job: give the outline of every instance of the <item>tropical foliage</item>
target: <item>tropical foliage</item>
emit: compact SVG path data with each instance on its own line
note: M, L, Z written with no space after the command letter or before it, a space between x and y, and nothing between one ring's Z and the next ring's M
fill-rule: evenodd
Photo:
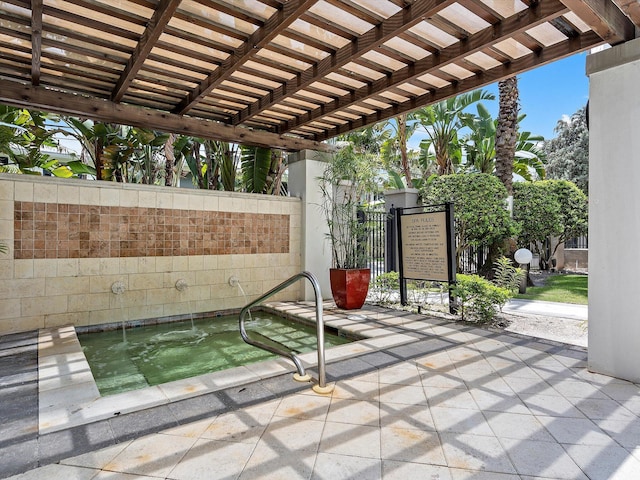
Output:
M586 110L586 105L569 117L559 120L555 128L556 137L544 143L544 148L547 158L547 169L548 178L555 179L569 180L577 185L579 189L588 195L589 181L588 175L589 155L589 134L587 125Z
M514 220L518 222L521 230L518 239L518 244L523 247L533 246L543 262L548 262L555 254L559 245L568 239L586 234L588 227L588 201L586 195L574 184L565 180L549 180L531 183L514 183ZM553 236L558 239L552 251L548 251L545 245L546 240Z
M514 200L513 217L520 227L518 242L519 247L531 248L540 255L540 259L544 262L548 262L547 253L545 243L548 238L559 235L562 231L563 227L561 213L561 206L548 181L527 183L519 182L514 184Z
M566 180L549 180L550 188L555 195L560 205L560 213L562 221L562 230L558 237L558 243L551 254L552 258L560 245L570 238L582 236L588 233L588 197L573 183Z
M101 180L121 182L177 186L188 170L197 188L275 194L287 193L284 175L286 168L286 156L267 149L245 148L241 151L238 145L140 128L100 122L72 117L47 115L40 112L0 105L0 155L8 159L8 165L0 165L0 171L37 174L45 173L63 177L88 175ZM44 153L43 147L50 149L60 149L56 139L71 136L81 148L80 158L60 161L61 155L51 158L51 154Z
M43 152L43 146L52 149L57 149L57 144L53 142L45 124L49 116L41 112L0 105L0 154L7 157L10 165L2 166L1 171L39 175L43 172L60 177L71 177L94 172L78 160L74 159L63 161Z
M507 195L506 189L496 177L490 174L474 173L472 174L458 174L442 176L433 179L426 188L423 194L423 203L428 205L453 202L454 206L455 230L457 242L456 253L458 268L460 268L460 257L463 251L471 247L487 246L504 238L511 237L517 233L517 225L510 217L505 207Z
M414 184L412 170L413 159L414 155L408 151L408 140L414 133L418 125L413 114L403 114L383 124L385 128L382 139L380 151L383 163L385 164L390 172L396 173L396 168L400 171L404 177L407 188L412 188Z
M472 105L482 100L492 100L496 97L484 90L477 90L472 92L452 97L446 100L423 108L415 112L415 118L420 123L428 138L422 141L420 147L425 158L433 157L437 166L437 175L446 175L455 173L455 167L461 164L462 156L462 148L459 139L459 131L470 122L466 119L471 115L465 110Z
M496 149L497 121L493 119L485 106L481 103L476 106L478 114L474 116L468 116L464 118L465 125L471 130L462 138L463 148L466 154L464 166L467 171L482 173L496 173ZM532 181L545 178L545 153L541 146L544 137L534 135L530 132L518 132L515 152L512 161L512 172L518 175L526 181ZM519 120L525 119L525 115L520 115Z
M365 154L360 154L352 145L348 145L335 155L332 161L328 162L322 176L318 178L322 199L320 207L328 227L328 235L332 256L332 263L335 268L346 269L364 267L367 259L363 247L362 239L365 233L366 224L358 217L358 207L365 197L366 193L375 188L375 173Z

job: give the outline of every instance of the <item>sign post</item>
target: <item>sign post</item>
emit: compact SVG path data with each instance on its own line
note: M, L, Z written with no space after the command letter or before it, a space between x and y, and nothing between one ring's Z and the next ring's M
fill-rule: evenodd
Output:
M455 312L454 300L451 293L451 287L455 282L456 269L453 206L452 202L448 204L397 209L397 219L398 233L400 292L402 305L407 305L407 290L406 279L446 282L449 284L449 303L451 313ZM416 213L408 213L407 210L418 210Z

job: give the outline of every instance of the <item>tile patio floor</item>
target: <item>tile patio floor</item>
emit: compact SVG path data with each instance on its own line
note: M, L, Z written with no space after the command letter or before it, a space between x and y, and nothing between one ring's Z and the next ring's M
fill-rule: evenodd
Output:
M293 385L290 374L262 378L244 386L235 385L207 394L66 428L60 424L53 433L41 433L30 445L38 450L38 461L42 466L10 478L58 480L91 479L377 479L476 480L539 479L640 479L640 385L588 372L585 349L452 323L444 320L369 307L359 312L325 311L326 322L372 336L336 353L328 352L327 374L336 387L330 395L316 395L305 385ZM312 307L300 304L279 304L279 308L312 316ZM5 441L1 451L16 445Z

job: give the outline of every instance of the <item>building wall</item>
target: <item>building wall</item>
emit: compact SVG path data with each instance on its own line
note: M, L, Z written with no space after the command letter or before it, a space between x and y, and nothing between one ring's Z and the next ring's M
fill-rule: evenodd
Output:
M640 170L636 167L640 161L640 136L637 129L640 124L640 96L637 89L640 84L640 38L587 56L587 72L590 78L589 125L589 323L588 339L589 349L588 361L590 370L640 383L640 311L638 307L638 273L640 269L640 257L634 254L634 247L640 238L640 189Z
M564 249L564 262L563 269L568 271L583 272L588 272L588 259L589 249Z
M229 277L236 276L247 297L254 298L301 270L301 205L299 199L224 192L216 192L19 175L0 174L0 240L9 246L9 251L0 257L0 334L68 324L83 326L126 320L133 320L240 308L247 302L240 288L229 285ZM292 300L300 297L301 288L296 284L275 298ZM112 292L112 284L122 282L124 293L117 295ZM181 291L175 285L180 279L188 286Z

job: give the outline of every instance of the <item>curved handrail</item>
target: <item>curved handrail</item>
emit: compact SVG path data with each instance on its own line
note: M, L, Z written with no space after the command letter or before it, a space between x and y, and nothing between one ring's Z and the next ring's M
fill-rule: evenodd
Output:
M324 348L324 333L322 297L320 289L319 283L315 276L309 272L304 271L291 277L248 304L241 309L239 323L241 336L246 343L268 351L272 353L290 358L295 365L300 376L304 377L306 373L301 361L293 352L283 350L271 345L266 344L250 338L247 333L245 326L245 317L251 308L255 306L301 279L306 278L311 284L314 290L315 297L316 311L317 341L319 386L324 389L326 385L326 378Z

